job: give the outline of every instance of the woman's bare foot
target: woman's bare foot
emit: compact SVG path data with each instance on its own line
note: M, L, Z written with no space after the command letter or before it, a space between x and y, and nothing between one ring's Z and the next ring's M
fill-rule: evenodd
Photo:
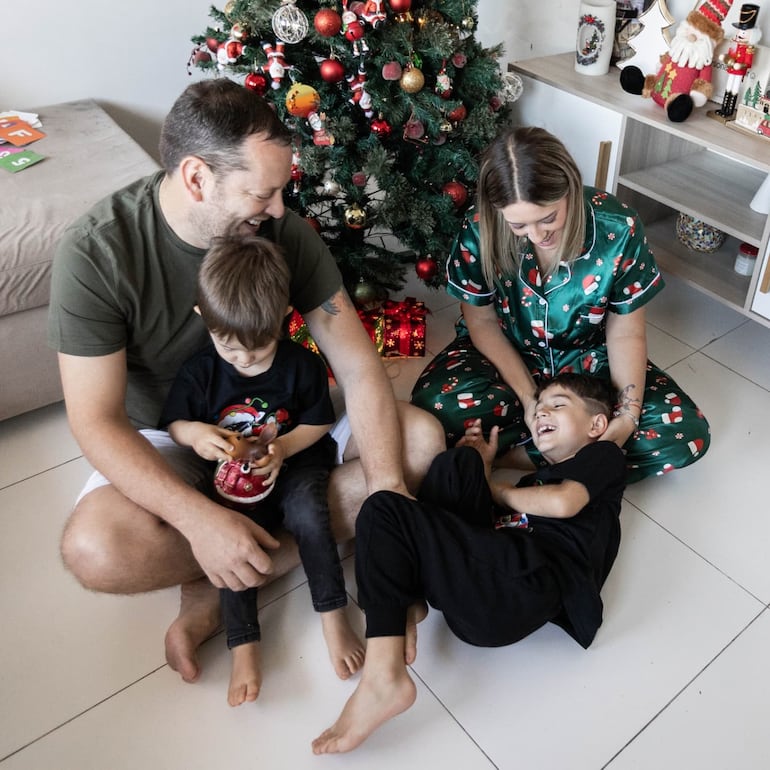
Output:
M167 631L165 638L165 649L166 659L170 667L179 673L184 681L190 683L196 682L200 675L197 653L198 647L218 630L220 622L219 592L207 578L203 577L194 581L181 585L180 612Z
M346 679L357 672L364 663L365 649L363 644L351 627L344 607L320 613L324 637L334 669L339 678Z
M382 724L411 707L416 698L416 688L407 671L404 661L404 637L376 637L370 639L361 680L353 694L347 702L336 723L312 742L312 750L316 754L347 752L357 747Z
M228 702L230 706L238 706L245 702L252 702L256 700L259 694L262 682L260 644L256 641L232 647L232 666L228 692Z
M411 605L407 612L407 619L405 632L404 655L406 664L411 665L416 660L417 646L417 624L421 622L428 614L428 608L427 604L423 599Z

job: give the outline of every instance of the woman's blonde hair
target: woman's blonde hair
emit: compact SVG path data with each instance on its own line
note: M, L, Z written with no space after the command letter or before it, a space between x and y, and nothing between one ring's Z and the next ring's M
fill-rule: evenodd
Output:
M571 261L580 256L585 238L586 221L582 178L574 160L560 140L544 129L537 127L508 128L497 136L482 154L480 165L477 202L479 218L480 256L485 279L491 289L498 271L508 275L518 270L519 258L527 241L526 236L515 236L500 212L511 204L522 202L544 207L552 206L566 197L567 212L563 236L553 264L548 267L549 274L562 261Z

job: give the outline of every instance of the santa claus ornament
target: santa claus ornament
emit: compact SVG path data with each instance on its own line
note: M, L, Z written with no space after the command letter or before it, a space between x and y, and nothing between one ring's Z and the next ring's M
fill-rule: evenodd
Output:
M269 75L271 79L271 88L276 89L280 89L283 78L291 67L287 64L284 53L285 45L283 41L277 40L275 45L265 42L262 43L262 47L266 56L267 60L266 64L262 67L263 71Z
M661 64L656 74L644 74L638 67L629 65L621 71L620 84L625 91L651 98L665 110L668 118L673 122L684 122L696 107L702 107L712 95L712 63L714 50L725 36L721 25L732 4L732 0L705 0L698 8L691 11L678 27L667 52L661 56Z

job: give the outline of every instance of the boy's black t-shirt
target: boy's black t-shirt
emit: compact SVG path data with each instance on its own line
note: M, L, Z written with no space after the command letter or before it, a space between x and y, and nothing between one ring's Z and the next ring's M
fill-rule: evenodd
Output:
M254 377L244 377L220 357L211 343L184 364L170 390L158 427L163 428L178 419L211 423L249 435L253 428L274 421L281 436L300 424L321 425L334 423L335 415L329 393L327 369L319 356L291 340L285 339L278 343L274 360L269 370Z
M603 606L599 591L607 577L618 552L621 534L619 517L625 485L626 465L622 450L614 442L598 441L583 448L573 457L560 463L544 467L522 478L517 485L521 487L560 483L568 479L585 485L590 498L589 503L574 517L559 519L528 514L530 529L529 535L546 555L562 589L564 614L555 620L585 648L589 645L601 623Z

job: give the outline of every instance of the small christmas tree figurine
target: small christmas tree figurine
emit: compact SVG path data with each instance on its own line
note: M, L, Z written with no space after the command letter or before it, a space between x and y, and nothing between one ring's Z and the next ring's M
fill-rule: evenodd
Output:
M439 270L473 196L477 174L477 156L507 118L508 103L516 98L519 83L501 74L498 61L503 49L482 47L475 39L475 3L470 0L369 0L365 2L286 0L229 0L223 9L211 8L212 25L196 37L191 63L213 75L232 78L267 98L296 136L292 180L286 192L286 203L308 219L326 241L338 262L350 295L362 306L402 286L409 265L430 285L437 286L443 281Z

